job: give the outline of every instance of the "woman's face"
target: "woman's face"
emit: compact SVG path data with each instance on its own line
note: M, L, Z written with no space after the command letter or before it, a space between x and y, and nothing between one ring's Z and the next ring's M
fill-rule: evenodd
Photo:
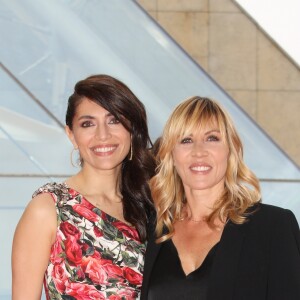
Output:
M86 98L84 98L78 106L73 121L73 127L72 131L66 126L66 131L75 148L79 148L80 155L84 163L84 167L90 167L101 170L111 170L120 167L122 162L128 154L131 144L131 138L130 134L120 122L109 112L99 105Z
M229 151L227 144L220 132L216 122L214 122L202 128L194 131L177 142L172 152L172 154L174 165L183 183L185 189L204 191L215 190L213 191L222 192L224 188L224 183L227 166Z

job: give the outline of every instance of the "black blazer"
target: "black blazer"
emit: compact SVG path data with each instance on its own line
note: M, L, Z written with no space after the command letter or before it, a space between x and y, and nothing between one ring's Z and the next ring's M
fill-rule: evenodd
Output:
M294 215L291 211L270 205L258 204L256 210L248 219L246 223L239 225L228 222L225 227L214 259L208 290L208 300L300 300L300 236L299 227ZM148 287L152 268L160 249L160 244L154 243L155 237L151 237L148 243L146 253L143 282L141 296L141 300L147 299Z

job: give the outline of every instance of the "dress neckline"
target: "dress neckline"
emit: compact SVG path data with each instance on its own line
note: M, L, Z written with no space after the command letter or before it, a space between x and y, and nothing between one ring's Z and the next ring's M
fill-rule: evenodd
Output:
M111 219L112 219L117 222L119 222L125 225L131 229L132 231L132 229L136 230L135 226L130 225L127 223L113 216L96 206L92 203L83 195L80 192L73 188L69 186L68 185L66 182L63 182L62 184L68 191L72 191L76 193L76 194L81 196L88 204L92 206L92 209L90 210L96 209L98 210L103 214L107 216ZM71 194L73 194L72 192Z

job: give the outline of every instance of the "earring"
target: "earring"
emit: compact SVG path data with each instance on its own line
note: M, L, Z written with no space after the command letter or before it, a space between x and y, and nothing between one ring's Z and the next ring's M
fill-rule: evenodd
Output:
M131 162L133 155L133 151L132 140L131 138L131 142L130 153L129 159Z
M71 156L70 157L71 161L71 165L74 167L80 167L81 165L81 159L79 159L81 158L77 159L76 163L73 162L73 155L75 151L79 151L78 148L73 148L71 152ZM78 156L80 157L80 155Z

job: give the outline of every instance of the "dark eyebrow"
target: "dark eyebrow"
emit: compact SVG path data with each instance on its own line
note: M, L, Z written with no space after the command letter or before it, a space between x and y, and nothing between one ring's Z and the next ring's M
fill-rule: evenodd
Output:
M89 115L83 115L79 117L78 120L78 121L84 119L91 119L89 120L94 119L95 119L95 116ZM110 113L108 113L104 116L109 117L114 116Z
M84 116L80 116L78 119L78 120L87 119L95 119L95 117L88 115L82 115Z

